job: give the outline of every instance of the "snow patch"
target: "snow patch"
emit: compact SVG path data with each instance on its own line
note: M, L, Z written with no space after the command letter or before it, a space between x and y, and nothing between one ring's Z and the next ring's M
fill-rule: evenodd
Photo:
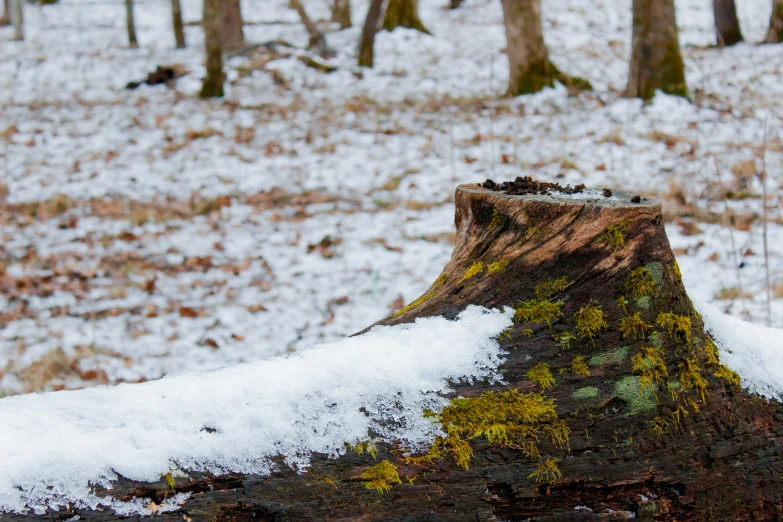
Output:
M107 486L120 475L136 481L155 481L171 471L186 470L267 474L276 468L269 458L281 455L292 468L305 470L314 451L335 457L346 452L345 444L366 440L370 429L382 440L399 440L411 448L422 449L439 433L439 427L423 417L424 408L439 411L448 401L439 395L448 391L450 380L498 379L496 371L503 358L495 337L512 324L511 308L503 311L470 306L453 321L441 317L417 319L415 323L390 327L376 326L366 334L315 347L303 353L235 366L212 372L192 372L145 383L10 397L0 400L0 438L5 446L0 456L0 511L44 510L71 503L92 508L100 506L122 507L92 492L92 485ZM139 511L138 503L122 508Z

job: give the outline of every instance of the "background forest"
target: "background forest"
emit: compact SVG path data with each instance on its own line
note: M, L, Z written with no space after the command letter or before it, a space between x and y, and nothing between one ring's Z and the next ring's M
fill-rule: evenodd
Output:
M47 5L4 0L8 25L0 27L0 395L147 380L186 370L206 370L294 351L349 335L413 301L436 278L452 253L455 185L528 176L564 184L613 187L662 198L669 235L690 295L712 301L729 313L760 324L783 325L783 250L781 105L783 52L772 0L675 0L542 0L540 16L535 3L489 0L390 2L303 0L133 0L63 0Z

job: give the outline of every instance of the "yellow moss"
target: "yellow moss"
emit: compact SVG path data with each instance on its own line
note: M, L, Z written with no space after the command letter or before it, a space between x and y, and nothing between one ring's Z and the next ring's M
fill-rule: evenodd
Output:
M444 273L434 282L433 286L437 287L441 287L442 286L447 282L449 278L448 274Z
M555 379L553 376L547 363L538 363L525 374L530 380L540 385L543 390L549 389L555 385Z
M564 291L569 285L568 281L566 277L563 277L556 280L538 284L535 288L536 297L540 300L546 300Z
M554 334L552 337L559 346L567 351L570 347L570 342L577 338L569 331L565 331L558 334Z
M561 309L564 302L553 302L546 300L532 300L520 304L516 307L515 322L532 323L541 323L546 322L551 329L551 322L558 319L563 316Z
M395 313L394 318L418 306L433 297L437 293L434 291L420 297L408 305L402 308Z
M536 483L545 482L554 482L563 477L556 463L559 459L548 458L544 462L540 463L535 471L527 477L534 479Z
M656 320L656 324L666 329L667 333L672 339L684 341L691 343L691 330L692 326L690 317L679 315L669 312L660 312Z
M662 437L665 433L669 431L669 422L657 417L650 421L652 427L653 433L659 437Z
M592 300L585 306L580 308L576 314L576 331L581 338L588 338L592 341L595 335L601 330L609 326L603 319L603 312L598 302Z
M678 425L680 424L683 417L687 417L688 413L687 409L683 405L678 403L675 408L670 414L675 424Z
M501 214L496 211L498 210L493 210L493 213L491 221L488 227L488 230L491 230L500 224L505 220L505 217Z
M680 282L682 279L682 275L678 264L676 260L667 268L671 278L675 282Z
M640 386L643 390L647 386L654 387L659 383L664 382L668 374L665 363L659 350L654 348L647 347L641 352L634 355L631 359L633 373L640 373Z
M578 356L573 359L571 366L571 372L578 375L590 376L590 372L587 364L582 356Z
M624 338L632 337L634 339L639 338L644 339L646 330L652 327L644 322L641 317L641 312L636 312L635 314L624 317L620 320L619 326L619 330L622 334Z
M617 299L616 303L618 307L618 308L622 310L624 314L628 314L627 309L628 301L622 296L621 296Z
M495 273L504 273L509 263L509 260L500 260L502 261L495 262L488 265L488 275L491 275Z
M163 478L168 485L173 488L176 486L176 482L171 473L169 472L164 475Z
M625 245L625 237L624 235L627 230L630 220L625 220L620 223L609 225L603 235L599 236L596 242L600 242L607 241L612 248L613 252L619 252Z
M740 376L735 372L726 366L721 364L720 364L716 370L713 373L714 376L722 380L728 384L738 386L740 385Z
M702 371L698 364L698 361L694 355L693 357L683 360L680 364L680 372L678 375L679 382L684 390L693 390L699 393L703 401L708 385L708 383L702 375Z
M639 267L630 272L624 283L624 290L634 301L646 296L654 296L657 292L657 284L652 274L648 268L644 267Z
M334 486L336 485L335 481L332 478L328 477L323 478L324 482L330 485Z
M539 459L538 445L540 436L546 435L552 443L560 447L568 444L569 430L565 421L558 418L554 405L554 400L537 393L520 393L516 389L502 392L488 392L473 398L456 398L438 414L425 412L426 416L435 418L447 435L437 437L435 443L425 455L416 457L406 457L407 461L413 463L431 462L436 459L451 456L457 464L467 469L473 453L467 440L482 437L492 444L509 445L514 444L527 458Z
M533 331L531 329L527 328L526 328L524 329L523 329L522 333L525 337L529 337L533 335Z
M719 353L718 349L715 345L710 339L706 339L704 349L705 354L707 358L707 363L711 365L720 365L719 357Z
M484 268L484 263L480 261L475 261L471 266L466 272L462 278L458 283L461 283L471 278L477 274L483 272Z
M397 467L387 460L385 460L380 463L365 470L362 474L362 478L367 481L364 486L368 489L372 489L381 494L387 493L395 485L401 484L402 482L397 471Z
M354 445L347 444L348 448L349 449L356 452L359 455L367 454L375 458L377 457L377 448L373 440L366 440L358 443Z

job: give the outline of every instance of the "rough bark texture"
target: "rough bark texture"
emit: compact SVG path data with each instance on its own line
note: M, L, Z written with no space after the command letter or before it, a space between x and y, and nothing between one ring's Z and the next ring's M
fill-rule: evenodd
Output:
M675 13L674 0L633 0L633 27L632 50L629 78L626 95L650 100L658 89L666 93L687 97L688 95L684 72L684 67L679 45Z
M718 46L731 46L743 41L743 38L736 12L735 0L713 0L714 14L717 42Z
M334 0L332 4L331 18L331 22L339 24L340 28L344 29L352 27L351 10L351 4L350 0Z
M127 31L128 31L129 47L133 48L137 48L138 44L135 27L134 11L134 7L133 0L125 0L126 13Z
M374 47L375 37L380 28L381 22L383 18L386 0L371 0L363 28L360 43L358 55L358 65L364 67L368 67L372 68L374 63Z
M772 0L772 9L767 39L766 38L766 43L774 44L779 43L783 43L783 0Z
M173 29L177 48L185 48L186 44L180 0L171 0Z
M318 29L316 25L308 15L304 6L300 0L290 0L290 4L298 13L309 34L309 39L308 48L316 50L320 55L325 57L334 56L335 52L328 47L324 34Z
M245 47L245 42L243 30L243 21L240 6L240 0L220 0L222 25L221 28L221 43L223 52L231 52L236 51Z
M418 12L418 0L389 0L383 24L383 28L388 31L392 31L398 27L403 27L418 30L425 33L430 34L421 21Z
M577 90L591 89L590 84L586 80L564 74L549 60L548 51L544 42L541 18L540 0L532 0L521 2L517 0L502 0L507 45L506 50L509 62L509 80L507 96L514 96L537 92L546 87L552 87L556 80L570 88Z
M634 204L630 194L615 190L613 199L582 200L543 196L510 196L471 185L459 187L456 196L457 239L453 256L441 275L420 299L380 324L402 324L423 316L453 317L470 304L523 309L529 303L558 303L562 314L535 322L518 311L519 321L499 340L509 356L501 368L505 384L481 382L456 385L455 394L472 398L488 391L515 389L522 393L542 393L556 401L557 415L571 428L568 447L553 446L541 437L541 455L555 459L562 475L537 484L530 476L538 467L517 446L492 444L479 437L470 441L474 455L467 470L448 457L420 464L407 463L398 448L380 445L377 458L351 452L336 460L315 456L310 473L298 474L284 466L270 477L231 475L216 477L193 473L187 478L176 478L176 486L119 481L109 493L116 498L144 497L158 501L180 491L193 494L178 512L158 515L160 520L229 521L259 520L272 521L336 520L483 521L512 520L563 521L624 520L694 521L780 520L783 515L783 406L749 395L723 377L700 320L685 292L664 229L659 202L651 198ZM365 487L361 473L383 459L396 464L403 481L384 496ZM10 516L3 520L66 520L78 513L82 521L116 520L111 512L74 511ZM593 339L581 335L586 309L602 310L604 326L598 326ZM555 384L545 391L527 375L534 365L548 364ZM643 335L633 335L622 326L629 317L641 319ZM682 318L674 331L661 320L661 316ZM586 363L586 371L574 372L578 356ZM653 368L660 377L641 387ZM567 345L562 340L566 331L576 335ZM649 364L653 348L660 365Z
M220 97L224 95L223 85L225 78L222 67L221 16L221 0L203 0L203 14L202 21L205 38L206 67L207 71L200 92L200 98Z

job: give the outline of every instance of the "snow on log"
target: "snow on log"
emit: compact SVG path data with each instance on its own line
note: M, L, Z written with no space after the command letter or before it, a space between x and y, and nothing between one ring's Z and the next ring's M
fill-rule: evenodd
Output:
M697 312L686 293L663 226L659 201L619 191L563 187L520 178L510 183L460 186L456 195L457 240L451 261L422 296L363 334L297 355L198 375L176 376L152 383L2 399L0 403L0 435L7 448L0 461L0 504L8 511L2 520L110 520L154 514L165 520L576 520L778 520L783 510L781 442L783 427L780 330L753 327L704 306Z

